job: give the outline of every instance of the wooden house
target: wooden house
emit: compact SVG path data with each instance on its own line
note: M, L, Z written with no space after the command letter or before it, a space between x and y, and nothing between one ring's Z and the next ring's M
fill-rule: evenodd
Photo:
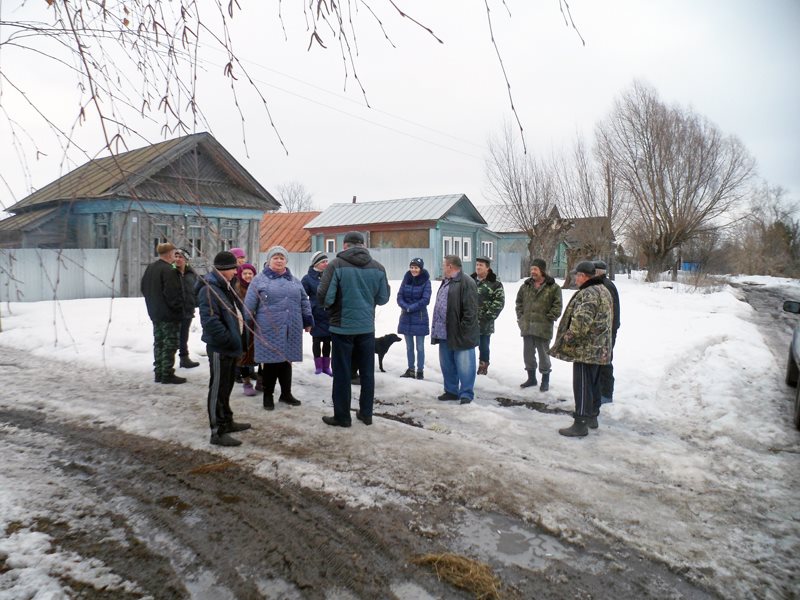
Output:
M112 156L92 160L42 188L7 209L13 216L0 221L0 248L118 248L122 296L138 295L141 276L146 266L157 258L155 248L161 242L169 241L189 252L191 264L207 265L218 251L241 246L249 256L255 256L259 248L259 226L265 212L277 210L280 206L276 199L249 174L223 146L207 133L197 133Z

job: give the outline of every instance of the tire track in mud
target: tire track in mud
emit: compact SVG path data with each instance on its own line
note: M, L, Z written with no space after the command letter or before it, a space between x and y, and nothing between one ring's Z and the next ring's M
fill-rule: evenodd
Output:
M114 573L135 583L146 593L156 598L190 597L184 579L197 579L202 571L214 574L216 588L236 598L269 597L269 590L292 590L287 597L324 598L334 589L348 590L360 598L385 598L390 583L414 582L435 597L458 598L465 597L441 583L428 572L409 563L411 555L433 550L432 544L408 531L409 514L390 511L356 511L328 497L261 479L233 463L204 473L191 473L198 466L220 462L218 456L107 429L86 428L47 420L40 412L2 410L0 420L16 428L50 436L58 449L58 463L64 477L76 477L94 489L107 505L118 507L112 514L102 510L93 517L107 520L115 529L126 531L124 541L111 542L108 532L85 531L64 519L40 519L29 526L53 537L62 548L103 561ZM104 597L100 591L87 597ZM177 556L164 555L172 549Z

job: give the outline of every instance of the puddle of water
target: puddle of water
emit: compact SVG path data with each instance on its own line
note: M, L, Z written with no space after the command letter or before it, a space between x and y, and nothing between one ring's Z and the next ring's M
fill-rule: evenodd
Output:
M477 554L484 560L492 559L507 565L513 565L530 569L542 569L552 560L563 560L571 557L573 551L551 535L539 532L535 527L526 525L501 515L485 515L469 514L458 529L459 537L458 544L470 555Z

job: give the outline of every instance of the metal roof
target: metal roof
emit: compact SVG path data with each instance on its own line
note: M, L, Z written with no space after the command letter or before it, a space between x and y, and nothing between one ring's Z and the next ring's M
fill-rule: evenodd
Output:
M283 246L288 252L307 252L311 250L311 234L304 227L307 223L319 215L320 211L308 211L310 212L274 213L265 214L260 224L259 243L260 251L265 252L273 246L278 245Z
M21 232L31 228L30 225L39 225L39 222L45 220L51 216L60 208L56 206L48 209L25 213L13 216L0 220L0 232L13 231L17 231Z
M459 202L466 202L468 212L474 213L475 220L480 223L486 222L465 194L447 195L407 198L379 201L334 204L327 208L317 217L306 225L307 229L315 228L417 221L433 221L443 219Z
M522 231L517 223L515 223L507 207L501 204L484 205L477 208L487 222L489 230L495 233L518 233Z
M17 212L66 200L130 197L134 194L138 199L175 201L176 194L186 201L207 205L233 206L274 210L280 206L273 196L254 179L216 139L208 133L203 132L166 141L112 156L92 160L61 177L8 208L8 212ZM206 170L217 169L217 176L212 182L197 178L181 179L167 169L199 147L209 157L203 166ZM224 173L225 182L220 180L219 173Z

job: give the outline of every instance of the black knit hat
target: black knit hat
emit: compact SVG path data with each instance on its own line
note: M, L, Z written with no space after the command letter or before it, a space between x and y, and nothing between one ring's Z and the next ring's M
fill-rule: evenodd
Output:
M213 263L215 268L220 271L235 269L238 267L237 258L230 251L222 251L215 256Z
M545 274L547 265L546 266L546 261L540 258L534 258L531 263L531 267L538 267L542 274Z
M424 267L424 263L423 259L419 257L416 257L411 259L409 266L416 266L423 270Z

